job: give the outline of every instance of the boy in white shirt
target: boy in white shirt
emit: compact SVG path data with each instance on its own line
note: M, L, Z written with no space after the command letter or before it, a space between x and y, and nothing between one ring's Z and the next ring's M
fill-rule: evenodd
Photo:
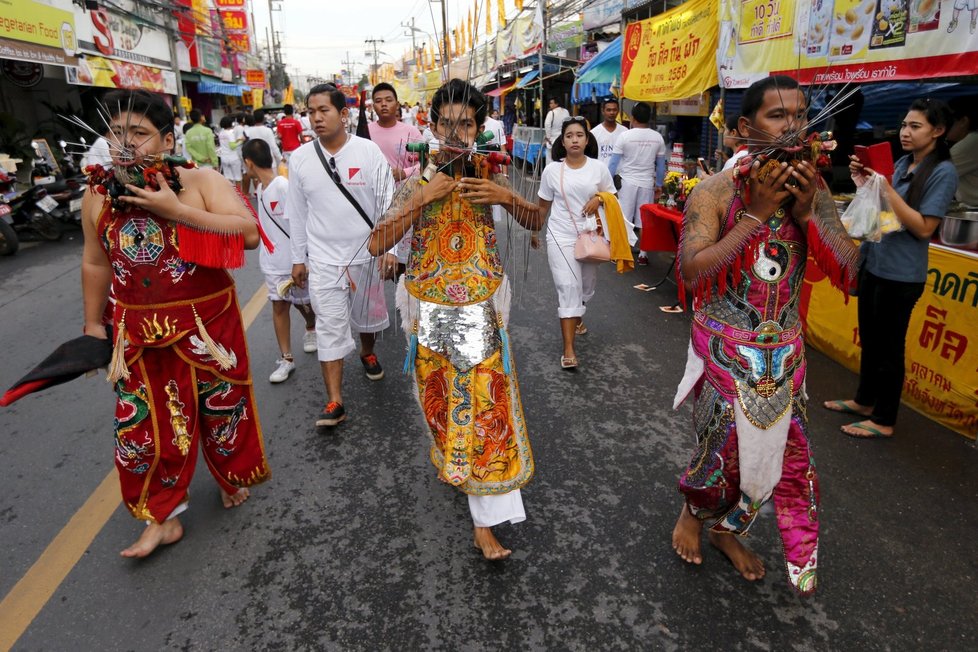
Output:
M265 278L269 298L272 303L273 325L281 356L276 363L276 368L269 377L269 383L279 383L285 381L296 367L291 350L291 326L289 308L294 305L304 319L306 328L303 339L303 350L307 353L316 352L315 314L312 310L307 289L296 287L291 278L292 262L290 224L286 210L286 199L288 191L288 179L278 175L273 166L274 161L268 144L262 139L250 139L242 148L241 154L248 173L259 182L257 189L257 210L262 228L274 247L274 251L269 252L263 243L259 250L260 266Z
M316 426L334 426L347 418L342 395L343 358L357 348L351 331L359 332L361 361L368 379L376 381L383 378L384 372L374 352L376 334L387 328L389 320L382 280L393 278L397 259L389 253L373 258L366 247L374 225L390 205L395 182L389 164L380 148L370 140L347 134L349 114L344 94L331 84L321 84L312 88L307 98L307 107L317 138L294 151L290 157L287 211L292 223L292 278L300 288L309 287L311 304L315 312L318 353L327 394L327 404L316 422Z

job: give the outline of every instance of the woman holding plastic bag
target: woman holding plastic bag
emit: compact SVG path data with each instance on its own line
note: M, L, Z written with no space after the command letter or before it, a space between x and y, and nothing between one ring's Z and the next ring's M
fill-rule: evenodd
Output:
M945 136L954 119L948 105L941 100L919 99L912 103L900 129L900 144L907 154L895 164L892 186L885 178L862 165L856 157L851 157L850 169L854 178L879 187L880 200L889 206L901 228L880 235L877 242L867 239L861 246L861 264L858 279L858 325L862 349L859 386L854 399L826 401L823 406L830 410L861 416L865 419L841 427L844 433L855 438L881 438L892 437L903 384L906 335L912 311L924 288L928 262L928 241L939 225L956 191L958 180Z

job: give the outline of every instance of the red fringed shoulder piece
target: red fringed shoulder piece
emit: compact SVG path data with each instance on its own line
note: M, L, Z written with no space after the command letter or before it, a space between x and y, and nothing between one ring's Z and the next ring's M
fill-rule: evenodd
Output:
M181 258L187 261L207 267L231 269L243 267L245 263L244 246L244 235L240 232L217 232L178 223L177 228L179 250ZM274 252L274 246L262 229L259 218L250 203L242 193L235 186L235 191L254 219L263 243L269 252Z
M257 226L261 240L266 249L270 253L274 253L274 245L263 229L259 218L250 202L237 186L233 186L238 195L251 214Z
M222 233L199 229L179 222L176 226L180 256L183 260L211 268L224 268L228 269L239 268L245 264L244 247L244 235L240 232L232 232Z
M858 249L849 244L847 248L844 243L834 242L832 238L824 237L819 227L818 219L814 216L809 220L807 229L808 251L810 256L815 263L826 275L833 286L842 291L845 297L845 302L848 303L849 294L854 282L858 267Z

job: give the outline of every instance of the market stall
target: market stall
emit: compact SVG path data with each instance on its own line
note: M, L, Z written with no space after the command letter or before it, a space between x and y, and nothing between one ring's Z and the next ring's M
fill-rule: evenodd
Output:
M932 243L929 254L928 282L911 318L907 339L903 403L972 440L978 435L978 328L978 253ZM809 264L802 296L802 316L806 320L806 341L852 371L859 372L860 344L857 323L857 300L846 301L814 264Z

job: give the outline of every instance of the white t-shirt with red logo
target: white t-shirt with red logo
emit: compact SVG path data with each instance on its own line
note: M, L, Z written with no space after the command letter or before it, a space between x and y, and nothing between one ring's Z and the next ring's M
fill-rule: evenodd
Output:
M304 264L308 258L327 265L344 265L367 262L372 258L366 246L372 229L331 179L317 154L314 141L301 146L291 154L289 165L289 180L286 208L291 224L292 263ZM350 135L345 145L333 155L321 147L328 166L331 158L335 164L335 170L342 184L363 209L375 226L391 204L394 190L394 181L389 164L380 148L370 140Z
M288 179L282 176L276 176L265 189L259 184L257 192L257 211L262 229L273 245L275 252L269 252L263 242L260 246L259 253L260 268L264 274L275 275L291 274L292 258L290 244L290 223L286 209L286 201L288 190Z

